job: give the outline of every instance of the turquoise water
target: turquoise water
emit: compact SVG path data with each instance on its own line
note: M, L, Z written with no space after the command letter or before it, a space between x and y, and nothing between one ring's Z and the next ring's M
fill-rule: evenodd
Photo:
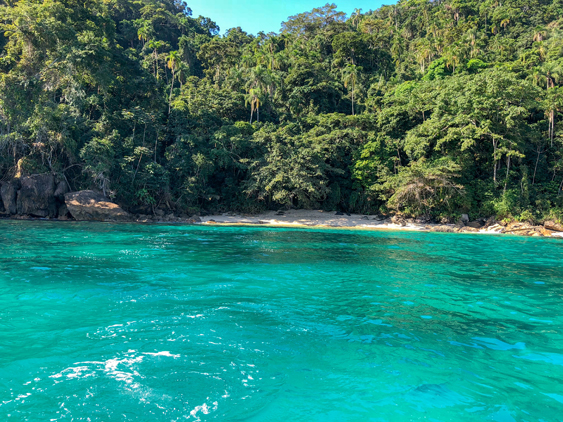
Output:
M158 226L4 221L0 223L0 421L421 421L563 421L563 240L446 234L185 226Z

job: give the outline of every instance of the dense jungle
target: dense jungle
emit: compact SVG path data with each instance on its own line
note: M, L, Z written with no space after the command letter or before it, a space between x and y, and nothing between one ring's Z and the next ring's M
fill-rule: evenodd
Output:
M300 208L371 214L390 213L436 219L454 219L463 214L534 221L563 217L563 0L406 0L371 11L357 10L349 17L332 3L288 18L277 33L248 34L240 28L220 29L211 18L193 16L189 5L177 0L0 0L0 179L6 181L32 174L52 173L67 181L71 190L96 189L131 211L165 209L188 213L237 211L251 213L269 209Z

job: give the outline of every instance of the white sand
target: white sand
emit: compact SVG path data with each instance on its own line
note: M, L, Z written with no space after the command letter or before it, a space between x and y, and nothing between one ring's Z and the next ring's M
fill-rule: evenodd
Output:
M372 230L395 230L428 231L437 226L447 226L453 229L457 226L450 224L429 224L407 223L403 225L391 223L389 219L383 220L373 216L368 216L356 214L349 215L336 215L335 211L327 212L323 211L299 210L290 210L279 216L277 211L270 211L255 215L245 215L230 213L201 217L201 224L254 225L264 225L276 227L303 227L348 228ZM478 233L489 234L497 234L502 232L504 228L499 225L481 229Z
M277 211L271 211L256 215L249 216L245 215L236 215L229 213L221 215L217 215L201 217L202 223L209 224L264 224L272 226L309 226L351 228L377 229L418 230L425 230L427 225L419 224L409 224L403 225L395 224L378 220L373 216L366 216L355 214L349 215L335 215L334 211L329 212L305 210L290 210L284 212L284 215L277 215Z

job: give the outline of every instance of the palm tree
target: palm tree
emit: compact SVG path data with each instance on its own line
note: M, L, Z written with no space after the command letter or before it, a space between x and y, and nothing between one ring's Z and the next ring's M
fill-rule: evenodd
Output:
M263 94L259 87L249 89L245 99L245 105L250 105L251 109L250 120L250 124L252 124L252 119L255 110L257 113L257 120L259 123L259 108L262 102Z
M176 72L177 78L180 84L180 88L184 87L183 86L183 82L182 78L190 74L190 66L181 61L177 63L177 67Z
M358 79L358 66L350 64L348 64L346 68L343 69L343 80L345 88L348 88L349 85L351 89L352 111L352 115L355 115L354 106L354 94L356 86Z
M139 41L143 41L143 46L151 36L153 31L152 27L149 21L147 21L143 19L140 20L135 22L140 25L137 31L137 33Z
M506 18L502 20L500 24L503 28L503 29L507 29L506 28L510 23L510 19Z
M259 123L259 110L260 106L263 102L263 99L266 94L273 94L274 88L274 79L271 71L259 65L250 71L249 80L247 84L247 95L246 104L251 104L251 111L250 124L252 121L252 117L255 110L257 114L257 120Z
M555 127L555 113L559 108L559 102L561 98L560 93L551 94L551 90L555 88L555 84L560 82L563 72L563 70L558 63L548 62L542 66L544 71L548 94L548 98L546 101L547 106L546 110L548 114L549 124L549 129L548 134L551 142L551 146L553 146Z
M351 22L356 28L357 29L360 22L361 22L362 18L362 16L361 9L356 8L351 15Z
M533 36L533 41L536 42L540 42L544 40L547 36L547 32L544 27L540 26L538 26L534 29Z
M157 80L159 79L158 72L158 50L163 47L164 47L165 43L162 41L158 41L150 40L149 43L149 48L153 48L154 68L155 72L155 76Z
M168 113L170 114L171 108L171 102L173 90L175 75L176 70L178 69L178 65L180 61L180 56L178 51L170 51L166 59L167 61L167 67L171 70L172 76L172 78L169 99L169 109Z

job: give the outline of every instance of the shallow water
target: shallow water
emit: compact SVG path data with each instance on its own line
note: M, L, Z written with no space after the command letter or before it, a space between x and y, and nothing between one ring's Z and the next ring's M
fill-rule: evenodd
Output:
M0 420L24 421L411 421L563 421L563 240L427 233L181 226L158 226L4 221L0 223Z

